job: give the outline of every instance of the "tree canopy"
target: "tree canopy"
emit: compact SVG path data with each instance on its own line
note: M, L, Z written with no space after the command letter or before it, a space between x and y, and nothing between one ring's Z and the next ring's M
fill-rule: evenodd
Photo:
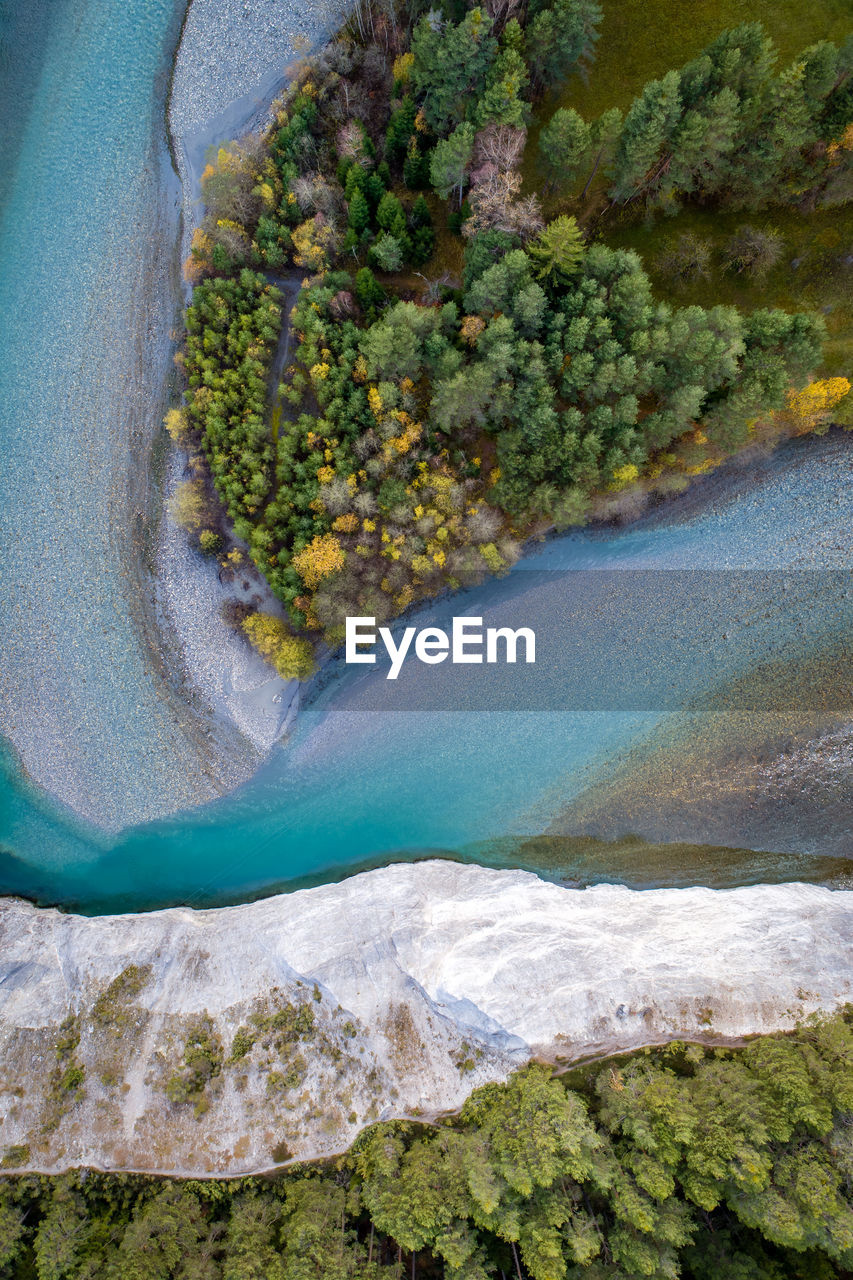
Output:
M458 1115L427 1125L398 1122L377 1125L363 1133L347 1155L322 1165L295 1168L273 1178L198 1182L81 1172L56 1177L8 1176L0 1182L0 1278L12 1280L378 1280L387 1277L547 1280L720 1280L841 1280L853 1267L853 1125L853 1035L849 1011L781 1035L759 1037L740 1050L676 1043L597 1064L560 1079L536 1064L472 1094Z

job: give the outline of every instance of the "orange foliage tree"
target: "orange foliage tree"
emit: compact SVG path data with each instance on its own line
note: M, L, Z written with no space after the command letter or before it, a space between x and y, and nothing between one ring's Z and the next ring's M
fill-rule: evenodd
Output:
M332 534L316 535L310 544L293 557L293 564L306 586L311 590L315 589L323 579L341 570L344 566L346 557L339 540Z

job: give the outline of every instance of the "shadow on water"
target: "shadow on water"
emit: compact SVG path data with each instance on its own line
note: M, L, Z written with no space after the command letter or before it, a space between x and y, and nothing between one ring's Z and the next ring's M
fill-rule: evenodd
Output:
M670 717L643 741L625 752L620 762L597 776L552 818L548 831L553 837L593 837L611 841L630 831L649 841L699 840L777 850L777 855L853 859L853 654L848 640L835 641L817 653L792 655L792 660L761 662L751 671L719 684L685 711Z
M807 883L838 889L853 889L853 860L796 853L786 854L689 843L652 843L634 835L610 842L589 837L544 834L496 838L455 849L407 850L366 859L343 867L337 865L245 892L200 891L177 903L174 895L160 896L155 890L99 895L89 889L84 897L57 899L52 878L27 866L11 850L0 845L0 881L5 895L24 898L36 905L92 916L152 911L185 904L195 910L233 906L347 879L398 862L415 862L433 859L462 863L472 862L501 871L521 870L576 890L603 883L624 885L635 890L702 886L717 890L760 884Z

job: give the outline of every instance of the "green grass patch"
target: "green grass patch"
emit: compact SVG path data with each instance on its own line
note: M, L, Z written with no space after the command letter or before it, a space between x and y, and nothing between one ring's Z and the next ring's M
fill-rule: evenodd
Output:
M821 375L848 375L853 351L853 208L848 206L802 214L790 209L772 209L762 213L686 208L673 218L660 218L651 226L636 217L609 221L602 234L611 247L633 248L641 255L658 297L677 305L734 305L748 312L761 307L779 307L788 311L811 309L823 314L828 333ZM721 259L726 242L742 224L773 229L784 238L784 250L777 265L762 279L723 270ZM691 233L711 246L708 275L686 284L678 284L661 268L660 259L668 244L683 233Z
M751 0L693 0L687 3L675 3L671 0L603 0L603 17L595 60L586 82L578 75L571 76L564 88L547 96L536 116L546 121L557 107L573 107L589 121L613 106L625 110L647 81L679 67L700 53L722 30L753 21L761 21L779 49L781 65L790 61L804 48L826 38L840 44L851 33L851 8L849 0Z

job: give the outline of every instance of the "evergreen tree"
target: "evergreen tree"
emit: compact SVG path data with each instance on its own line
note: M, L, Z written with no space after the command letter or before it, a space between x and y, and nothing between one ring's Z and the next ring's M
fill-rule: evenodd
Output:
M556 281L567 280L578 272L583 254L583 236L574 216L561 215L546 226L536 242L529 246L528 253L539 265L539 274L541 278L550 278Z
M391 163L401 161L406 154L409 143L415 131L415 121L417 109L414 99L407 95L403 100L400 106L392 114L387 127L385 152L387 160Z
M348 226L359 236L367 229L370 223L370 209L366 198L360 188L356 188L349 202L348 215Z
M613 162L613 181L609 192L615 201L624 202L638 195L658 180L660 173L671 159L670 145L681 114L680 77L678 71L671 71L659 81L650 81L628 111Z
M355 280L355 292L359 302L366 310L370 310L381 304L385 297L384 291L369 267L363 267L357 272Z
M376 214L376 223L380 229L385 230L398 237L405 235L406 229L406 216L401 202L398 197L391 192L385 192L378 204Z
M498 49L497 41L490 35L491 19L482 9L474 7L458 25L444 25L433 12L420 20L412 37L412 52L414 56L411 79L414 95L419 100L430 129L443 136L465 119L481 98Z
M511 249L518 247L518 240L505 232L490 230L473 236L467 240L464 255L463 282L466 291L470 289L474 282L491 266L501 259Z
M282 1209L280 1201L247 1191L236 1194L231 1201L227 1232L225 1236L225 1256L221 1280L285 1280L284 1262L277 1247L281 1227Z
M429 184L429 157L421 151L417 138L412 137L403 164L403 178L406 186L413 190L421 190Z
M478 128L493 123L518 128L526 127L530 110L523 98L529 79L526 62L516 49L508 48L499 53L490 71L485 89L476 109L476 120Z
M552 116L550 120L540 133L538 145L545 167L553 185L567 186L572 183L587 160L592 144L592 130L574 108L559 108Z
M432 156L430 167L430 180L433 187L442 199L448 199L454 190L457 190L460 206L468 168L473 153L474 129L470 123L463 123L457 127L450 137L437 143Z
M602 13L598 0L555 0L551 5L539 4L534 1L530 6L526 33L526 51L533 83L540 92L549 86L563 81L568 73L584 61L590 61L594 55Z

